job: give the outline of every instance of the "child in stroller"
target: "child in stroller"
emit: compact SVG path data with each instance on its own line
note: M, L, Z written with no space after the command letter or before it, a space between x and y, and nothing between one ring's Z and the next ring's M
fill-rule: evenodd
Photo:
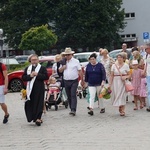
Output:
M56 101L58 93L60 92L60 87L61 83L59 82L57 82L56 78L52 77L50 77L48 83L49 84L48 89L49 91L48 92L46 101L48 101L51 95L54 94L54 101Z
M62 103L63 106L64 104L65 108L68 108L68 101L62 101L62 95L63 97L62 92L63 88L61 86L61 79L57 78L59 79L54 78L56 77L50 76L48 81L47 84L47 88L46 92L47 91L46 95L45 104L46 110L51 109L51 106L54 105L55 107L56 112L58 109L58 105L60 105Z

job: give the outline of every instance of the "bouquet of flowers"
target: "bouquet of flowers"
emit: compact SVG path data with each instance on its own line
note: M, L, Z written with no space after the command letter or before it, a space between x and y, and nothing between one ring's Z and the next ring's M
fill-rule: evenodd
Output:
M111 95L110 95L112 91L111 90L108 86L108 88L104 87L103 87L100 93L99 98L110 99Z
M20 99L25 100L26 100L26 98L27 94L25 89L23 89L22 88L21 93L22 98Z

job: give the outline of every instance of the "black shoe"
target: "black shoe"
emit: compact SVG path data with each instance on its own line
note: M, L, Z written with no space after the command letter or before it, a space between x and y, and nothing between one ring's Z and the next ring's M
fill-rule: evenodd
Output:
M74 111L72 111L68 114L74 116L76 115L76 112Z
M94 115L94 112L93 111L89 111L88 114L92 116Z
M6 124L8 122L9 114L7 115L5 115L3 120L3 124Z
M90 110L90 107L88 105L87 109Z
M41 126L41 123L43 122L36 121L35 123L37 126Z
M150 112L150 108L145 109L149 112Z
M102 109L101 109L100 113L105 113L105 108L104 108Z

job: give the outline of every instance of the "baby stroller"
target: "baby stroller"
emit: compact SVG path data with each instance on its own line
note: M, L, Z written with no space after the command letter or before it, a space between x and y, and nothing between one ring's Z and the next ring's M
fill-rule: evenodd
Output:
M63 92L63 87L60 86L59 88L59 92L57 93L57 97L55 101L54 98L54 94L51 94L48 100L49 101L45 101L45 105L47 112L53 105L55 107L55 111L59 110L58 109L58 107L61 103L64 107L65 105L66 110L68 107L68 101L63 99L62 96L63 98L63 94L62 90ZM47 83L46 87L45 91L46 89L46 100L47 98L47 97L49 89L49 85ZM55 76L55 78L58 80L56 81L61 83L62 81L62 79L58 77Z

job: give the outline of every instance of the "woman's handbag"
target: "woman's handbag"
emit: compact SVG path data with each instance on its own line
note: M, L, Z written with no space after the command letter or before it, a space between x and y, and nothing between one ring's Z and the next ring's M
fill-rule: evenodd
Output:
M134 90L134 88L132 84L129 80L125 80L124 83L126 92L130 92Z
M126 92L130 92L134 90L134 88L131 82L127 79L124 81L123 81L125 86L125 90ZM117 68L120 75L122 78L122 75L117 65L115 63L116 68Z

